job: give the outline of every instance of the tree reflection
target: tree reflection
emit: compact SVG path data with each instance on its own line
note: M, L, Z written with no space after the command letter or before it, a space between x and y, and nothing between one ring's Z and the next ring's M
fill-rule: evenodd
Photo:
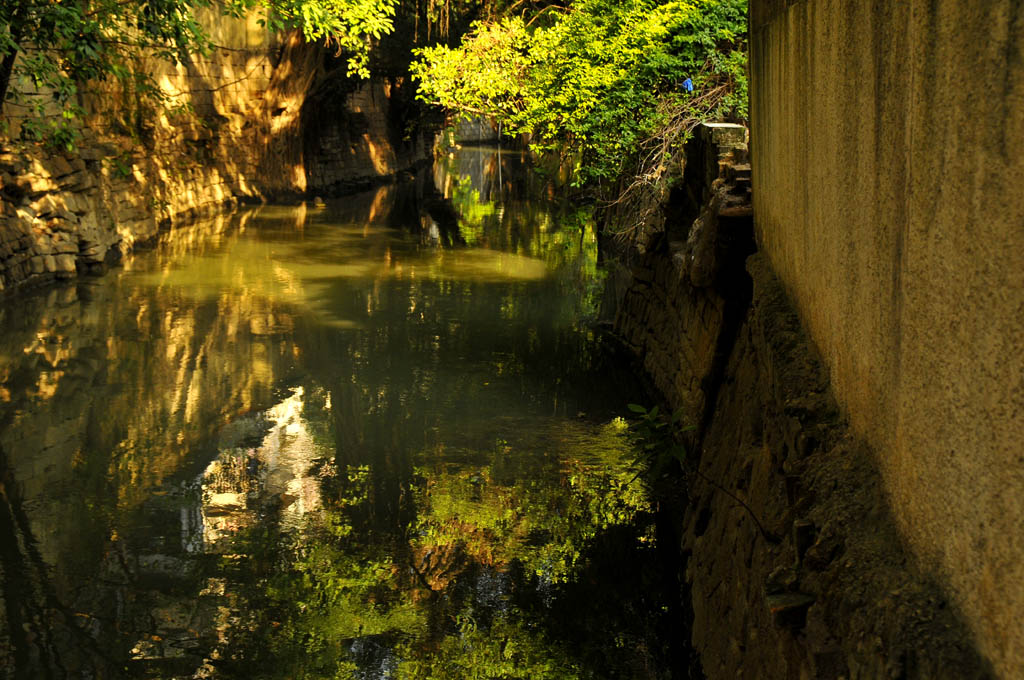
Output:
M598 535L629 526L628 543L650 541L649 533L632 533L648 519L649 507L629 462L629 446L616 423L598 429L584 424L560 425L549 431L497 443L487 451L431 450L419 452L412 491L415 518L397 533L366 522L377 502L370 465L340 467L323 478L324 511L307 516L300 531L290 535L268 533L266 527L241 534L235 551L254 557L239 564L238 581L254 617L230 648L252 650L254 655L223 666L230 672L257 664L267 678L378 677L429 678L557 678L589 677L586 666L561 636L538 624L538 616L550 615L564 591L585 569L583 554Z

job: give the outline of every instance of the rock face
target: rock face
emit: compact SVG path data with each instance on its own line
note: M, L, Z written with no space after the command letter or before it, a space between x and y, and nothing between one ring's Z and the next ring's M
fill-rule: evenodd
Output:
M984 678L993 672L974 648L970 631L950 605L946 591L905 551L872 449L847 427L833 398L829 377L766 257L754 251L749 171L742 146L716 141L712 130L698 136L702 156L688 163L715 171L690 174L690 195L705 201L703 211L684 206L673 212L700 216L686 225L668 220L660 236L645 241L643 254L633 253L614 328L639 359L670 407L696 428L690 440L680 535L693 618L693 643L707 677L713 680L814 678L818 680L894 677L910 680Z
M99 144L85 149L99 153L61 154L35 149L0 154L0 166L4 179L0 194L0 291L7 291L25 282L40 283L59 278L70 278L81 272L92 272L118 260L137 243L149 241L162 225L215 209L234 199L224 179L215 169L204 169L196 164L183 173L160 184L149 180L165 170L159 160L135 157L130 166L119 167L107 161L120 158L116 147Z
M360 83L357 87L338 96L328 89L326 93L313 93L304 105L302 116L304 147L304 168L308 192L323 196L341 194L363 189L431 157L434 136L421 132L405 141L406 108L413 97L412 84L405 79L385 80L381 79Z
M251 22L227 19L211 13L206 20L218 50L178 66L154 58L148 66L155 79L192 113L122 111L124 100L117 91L101 90L87 99L83 135L74 153L64 153L0 140L0 294L25 283L36 284L101 269L135 247L152 239L161 227L183 222L239 200L289 199L350 191L383 181L429 157L432 140L424 133L405 140L406 114L412 94L403 81L378 78L365 81L346 80L329 50L305 43L297 34L273 35ZM20 122L14 113L5 119L16 135Z

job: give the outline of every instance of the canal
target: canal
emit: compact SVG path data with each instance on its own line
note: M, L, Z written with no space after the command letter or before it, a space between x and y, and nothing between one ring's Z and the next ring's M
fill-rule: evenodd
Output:
M684 638L675 574L666 574L654 511L626 429L627 404L648 399L596 324L604 286L595 234L584 211L551 200L554 192L514 154L466 148L413 179L350 197L296 206L249 207L162 234L157 244L101 276L19 295L0 308L0 559L3 601L0 652L7 678L453 678L688 678L677 666Z

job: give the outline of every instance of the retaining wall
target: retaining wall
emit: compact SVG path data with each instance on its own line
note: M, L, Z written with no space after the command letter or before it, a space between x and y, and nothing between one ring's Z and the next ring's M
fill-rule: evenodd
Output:
M873 446L900 531L930 575L947 585L980 645L1002 678L1024 678L1024 378L1024 208L1018 185L1024 169L1024 9L1018 1L752 0L751 5L751 108L757 242L787 290L826 366L841 409L855 431Z

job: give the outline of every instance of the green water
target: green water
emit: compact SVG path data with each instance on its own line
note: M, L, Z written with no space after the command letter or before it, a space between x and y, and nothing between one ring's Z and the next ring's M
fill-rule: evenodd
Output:
M595 236L580 213L545 201L545 185L511 156L498 157L493 151L468 149L411 182L315 206L247 208L163 235L159 244L103 276L21 297L0 309L0 437L3 492L0 514L4 609L0 650L11 678L672 678L675 615L665 601L651 508L623 429L627 403L645 399L595 328L602 287Z

